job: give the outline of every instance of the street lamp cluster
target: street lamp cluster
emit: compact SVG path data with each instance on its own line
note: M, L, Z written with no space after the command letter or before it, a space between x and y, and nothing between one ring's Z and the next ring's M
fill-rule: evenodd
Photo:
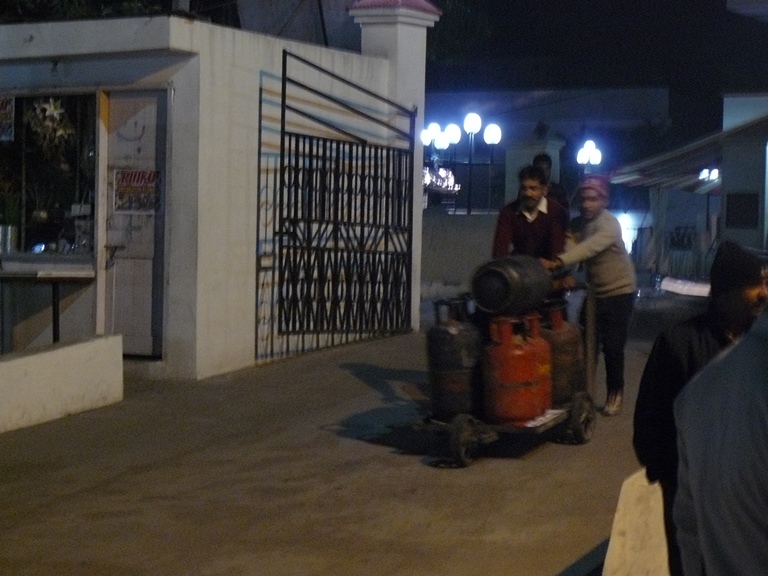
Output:
M457 144L461 138L461 128L455 124L448 124L443 131L438 123L431 123L421 132L421 142L426 146L433 144L438 149L447 149L450 145ZM480 116L475 113L471 113L466 116L463 124L464 130L472 140L479 131L482 126L482 121ZM496 124L488 124L483 132L483 138L486 144L493 145L498 144L501 139L501 128Z
M421 141L424 146L434 145L435 149L442 150L448 149L450 145L458 144L461 139L461 130L457 124L448 124L443 131L438 123L431 123L421 132ZM475 113L469 113L464 120L463 127L469 138L469 173L467 187L467 213L470 214L472 209L472 185L474 158L474 136L481 131L482 123L481 117ZM483 138L485 143L491 146L498 144L501 140L501 128L495 124L488 124L483 132ZM489 165L493 163L492 158Z
M421 141L424 146L433 146L435 150L447 150L450 146L458 144L462 137L462 129L455 123L448 124L443 130L438 123L432 122L421 132ZM467 214L472 213L472 192L474 160L474 143L475 135L479 133L483 125L481 117L476 113L468 113L465 118L463 124L463 131L467 134L469 141L467 192L466 201ZM583 166L583 173L589 172L591 167L599 165L602 160L602 154L593 140L586 140L577 154L576 160L579 165ZM500 143L502 134L501 129L497 124L488 124L483 131L483 141L490 146L489 177L489 206L490 204L490 169L493 164L493 146ZM440 178L433 179L443 188L456 192L461 187L453 181L453 174L440 174ZM445 184L450 181L450 185Z
M585 172L588 165L599 165L602 160L602 153L596 146L595 142L591 140L587 140L577 154L577 163L581 165L585 166Z

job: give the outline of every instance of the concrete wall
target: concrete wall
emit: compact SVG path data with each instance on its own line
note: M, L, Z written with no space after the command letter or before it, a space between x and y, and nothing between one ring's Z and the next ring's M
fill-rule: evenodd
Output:
M724 237L746 246L762 249L766 249L766 188L766 136L722 143L722 196L723 200L721 229ZM729 225L729 212L732 208L729 198L734 194L746 194L755 197L757 210L755 227L746 227ZM747 215L751 216L755 213L751 209Z
M121 401L123 397L122 336L110 336L92 339L74 344L54 346L31 354L9 354L0 356L0 433L52 420L67 415L104 406Z
M720 228L724 237L748 246L764 250L768 247L768 173L766 166L768 159L767 143L768 134L753 134L738 139L725 141L722 147L722 166L721 170L722 186L722 204L721 213L726 217L722 219ZM734 94L725 96L723 106L723 130L728 130L750 121L754 121L768 114L768 94ZM757 195L757 214L758 224L756 228L739 228L726 225L729 205L728 195L748 193Z
M258 97L261 89L273 90L272 105L264 109L265 116L279 119L279 79L282 73L282 52L284 48L375 92L388 95L389 62L341 51L321 50L316 46L230 29L172 19L173 48L198 54L194 63L199 75L198 92L193 88L186 96L175 80L183 78L184 85L192 83L194 75L185 69L173 76L176 98L170 117L174 155L171 178L170 243L166 258L174 273L169 273L168 312L165 340L168 345L163 363L145 366L167 374L201 378L253 364L255 345L255 297L258 196L259 120ZM350 97L350 89L308 70L296 69L302 81L343 98ZM196 156L198 165L196 186L190 181L189 165ZM200 225L195 228L188 215L197 213ZM187 230L183 237L173 237L178 226ZM189 118L200 118L197 134ZM179 161L178 153L190 156L189 162ZM185 148L190 143L197 145L196 149ZM179 131L190 133L179 139ZM175 284L180 275L184 283Z
M423 219L421 296L422 300L453 296L469 291L471 278L476 268L491 259L492 243L497 214L464 215L460 216L450 215L438 208L430 209L424 211Z
M768 114L768 95L759 93L755 94L735 94L725 95L723 99L723 130L725 131L750 121L755 120Z

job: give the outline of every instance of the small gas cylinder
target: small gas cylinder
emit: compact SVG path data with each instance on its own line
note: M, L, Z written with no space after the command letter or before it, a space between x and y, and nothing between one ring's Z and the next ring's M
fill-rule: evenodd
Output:
M581 332L577 326L565 321L567 302L563 299L556 299L546 303L543 309L548 328L542 328L541 336L550 343L552 362L552 401L555 406L570 403L575 393L586 390L587 382L583 342Z
M513 255L493 260L481 266L474 272L471 285L473 299L479 308L492 314L517 315L526 313L539 307L553 288L551 275L543 265L534 257L525 255Z
M466 298L455 298L446 300L439 300L434 303L436 324L427 331L428 376L433 416L440 420L449 420L459 413L475 413L481 391L480 359L482 354L481 336L478 328L468 321L468 302Z
M511 317L499 316L492 319L489 328L491 344L486 345L483 356L484 395L485 415L489 422L499 423L520 424L544 414L546 406L538 368L538 351L526 334L525 323L521 317Z

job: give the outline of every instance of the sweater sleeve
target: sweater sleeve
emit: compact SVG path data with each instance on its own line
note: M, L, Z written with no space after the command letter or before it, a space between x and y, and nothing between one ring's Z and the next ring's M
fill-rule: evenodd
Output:
M492 259L501 258L509 255L512 241L512 213L509 207L506 206L500 210L496 226L492 250Z
M559 256L564 265L571 265L591 258L607 249L621 240L621 229L618 221L612 218L601 218L600 222L595 222L596 228L593 233Z
M552 221L550 227L550 241L551 253L546 257L552 258L565 251L566 233L566 227L565 223L566 219L566 211L556 204L552 216Z

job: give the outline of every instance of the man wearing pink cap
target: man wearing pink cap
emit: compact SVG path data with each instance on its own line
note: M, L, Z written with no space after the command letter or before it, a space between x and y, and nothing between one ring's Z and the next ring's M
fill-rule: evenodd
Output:
M603 353L605 362L607 396L603 414L610 416L620 413L622 404L624 383L624 353L637 285L635 271L624 244L620 223L607 209L610 198L609 183L607 177L600 175L586 175L578 186L578 197L580 216L572 221L571 230L574 243L569 243L565 251L553 260L543 262L546 267L551 270L580 263L584 265L590 292L595 297L595 314L597 341Z

